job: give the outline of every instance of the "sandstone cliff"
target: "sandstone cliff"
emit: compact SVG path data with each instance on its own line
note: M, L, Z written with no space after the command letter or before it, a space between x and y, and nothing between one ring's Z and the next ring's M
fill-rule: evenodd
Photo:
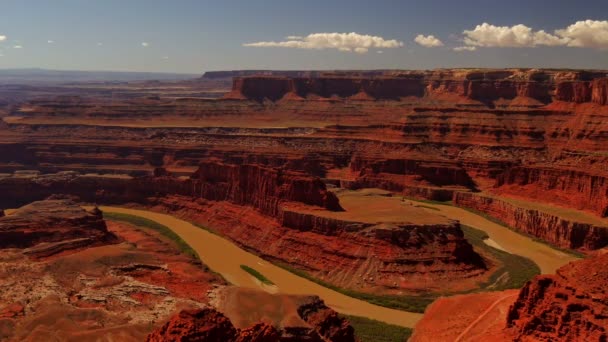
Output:
M544 211L517 205L501 199L472 193L455 192L453 199L455 205L473 209L489 215L500 220L509 226L536 237L562 248L585 250L595 250L608 246L608 226L599 225L571 220Z
M284 98L293 98L293 94L300 98L347 98L371 100L389 99L396 100L409 96L420 97L441 98L451 94L493 106L495 101L501 99L514 101L513 105L538 106L555 101L560 101L577 103L592 102L602 105L606 103L606 73L578 71L566 72L547 70L521 69L513 69L490 71L472 71L466 70L436 70L424 72L396 72L362 76L346 73L330 75L322 74L311 77L295 73L280 75L280 73L264 74L258 73L251 76L235 75L232 90L225 98L260 100L268 99L274 101Z
M38 256L47 256L68 249L80 248L117 242L116 237L108 231L100 211L87 212L70 200L48 200L33 203L19 209L11 215L0 217L0 248L22 248L34 247L40 244L46 244L43 248L33 249L27 253Z
M606 266L608 262L608 253L568 264L559 269L556 275L541 275L532 280L520 291L518 299L510 308L507 319L507 324L515 333L514 339L520 341L544 340L593 341L604 341L608 339L608 281L608 272Z

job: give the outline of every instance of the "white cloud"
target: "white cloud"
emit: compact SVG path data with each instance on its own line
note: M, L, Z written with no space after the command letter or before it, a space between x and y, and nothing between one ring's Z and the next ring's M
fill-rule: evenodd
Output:
M379 54L383 54L385 52L383 50L382 50L375 51Z
M535 47L540 45L553 46L563 45L568 42L563 38L548 33L542 30L534 32L531 28L521 24L512 26L497 26L486 23L477 26L472 30L467 30L463 31L465 45L483 47Z
M55 42L52 40L47 40L47 43L52 44Z
M556 34L567 40L567 46L574 47L584 47L591 48L608 49L608 21L602 21L586 20L584 21L578 21L564 29L556 30Z
M370 48L396 48L404 46L403 42L391 39L390 41L378 36L364 35L353 32L349 33L318 33L310 34L305 37L291 36L285 41L276 42L274 41L266 41L242 44L243 46L250 47L279 47L288 48L311 49L337 49L340 51L349 52L364 53L368 52Z
M4 35L0 35L0 42L3 41L4 41L8 38Z
M427 47L439 47L444 45L442 41L432 35L425 36L421 34L420 34L416 36L415 41L417 43L422 46Z
M21 49L24 47L20 45L14 45L13 48L16 49Z
M461 46L457 47L454 47L453 50L458 52L465 51L475 51L477 48L474 46Z
M169 59L169 56L164 56L160 59L167 60Z
M103 43L99 42L98 41L97 46L103 46Z
M149 43L147 42L143 42L142 41L141 46L146 47L150 46L149 45Z

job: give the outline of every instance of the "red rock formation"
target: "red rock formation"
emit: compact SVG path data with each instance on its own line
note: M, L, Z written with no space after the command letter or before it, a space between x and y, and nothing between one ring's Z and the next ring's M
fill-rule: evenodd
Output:
M600 105L608 105L608 78L604 78L600 79L594 79L591 86L592 92L591 98L592 102L596 103Z
M590 173L586 170L566 168L523 166L509 167L502 173L497 176L494 186L497 193L511 193L524 194L528 197L570 206L580 209L592 210L601 216L608 216L608 175Z
M555 96L557 100L561 101L578 103L589 102L591 99L591 87L589 82L572 81L570 82L561 82L557 84Z
M568 264L559 269L556 275L544 275L538 276L528 283L520 292L517 301L511 306L507 318L507 324L515 333L514 339L521 341L541 340L546 341L603 341L608 340L608 270L608 253Z
M562 248L585 250L595 250L608 246L608 226L604 226L581 222L572 221L547 212L516 205L501 199L471 193L455 192L453 198L454 204L482 212L500 220L509 226L536 237Z
M354 330L348 321L344 318L339 316L338 313L326 306L320 298L315 298L302 305L298 309L298 313L302 319L313 326L319 335L330 341L342 341L344 342L356 340Z
M56 252L66 249L70 249L69 246L78 247L97 245L117 242L116 237L108 231L100 211L87 212L73 202L64 200L49 200L47 201L35 202L19 209L11 215L0 218L0 248L26 248L35 246L41 243L49 244L69 240L74 243L70 245L62 245ZM39 253L48 254L48 247L46 251Z
M488 266L464 239L462 231L457 223L432 225L382 224L374 225L367 223L343 221L316 215L314 209L302 207L296 203L289 203L282 206L282 213L278 220L261 214L253 209L248 209L225 202L193 201L188 198L173 196L159 199L154 209L161 210L208 227L252 251L269 259L279 261L305 271L318 278L341 287L352 288L359 290L392 293L396 291L415 291L423 287L428 291L438 291L442 289L466 288L474 285L476 281L488 274Z
M512 69L480 72L475 71L441 70L426 72L385 73L380 75L362 77L350 74L303 76L296 74L279 74L247 76L239 75L234 78L233 87L227 98L260 100L267 99L274 101L282 98L289 93L294 93L303 98L318 96L325 99L334 96L356 100L362 98L358 94L367 94L372 99L398 99L409 96L424 97L433 97L451 94L465 98L491 104L497 100L516 100L513 105L541 106L553 100L578 103L591 102L603 104L601 93L606 86L596 80L606 74L601 73L583 72L560 73L555 71L523 70Z
M234 341L238 335L238 332L227 317L211 308L205 308L197 310L185 310L181 312L176 316L172 318L160 328L149 335L145 341L152 342L187 341Z
M283 201L291 201L323 207L329 210L338 211L342 210L335 195L327 191L325 185L320 179L311 177L304 174L263 167L258 165L235 165L225 164L218 161L206 161L201 163L198 170L191 176L194 196L217 201L228 201L238 204L252 205L266 214L276 217L279 212L279 203Z
M149 335L146 341L150 342L189 341L215 341L238 342L311 341L323 341L352 342L357 341L354 334L354 330L346 319L339 317L337 313L326 306L320 299L316 298L301 305L297 310L297 314L308 324L314 328L311 332L306 329L298 329L287 327L281 332L271 325L264 323L257 323L250 327L242 329L235 328L230 320L223 314L212 308L207 308L196 310L185 310L173 317L169 321Z

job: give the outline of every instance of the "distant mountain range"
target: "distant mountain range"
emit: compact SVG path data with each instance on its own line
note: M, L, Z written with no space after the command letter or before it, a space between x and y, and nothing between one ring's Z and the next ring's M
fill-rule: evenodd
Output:
M20 84L27 83L62 83L85 82L116 82L145 81L160 80L158 81L185 80L200 77L200 74L185 74L169 73L147 72L131 72L109 71L87 71L65 70L55 70L33 68L29 69L0 69L0 84L5 84L16 83Z

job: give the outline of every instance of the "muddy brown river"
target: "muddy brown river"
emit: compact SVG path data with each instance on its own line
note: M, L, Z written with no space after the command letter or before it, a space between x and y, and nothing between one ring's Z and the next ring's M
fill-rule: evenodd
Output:
M316 295L322 298L328 306L341 313L345 314L365 317L404 327L413 327L423 315L421 314L391 309L371 304L339 293L298 276L268 262L251 253L245 251L230 241L184 221L169 215L142 210L103 206L99 208L105 212L123 213L143 217L157 222L170 228L192 247L199 255L202 261L214 271L219 273L236 286L262 289L271 292L279 292L287 294L308 295ZM239 265L247 265L257 270L274 283L277 288L270 288L261 284L257 279L241 269Z
M108 212L123 213L143 217L166 226L175 232L197 252L203 262L230 282L237 286L261 289L270 292L301 295L318 295L331 307L340 313L365 317L404 327L413 327L421 319L422 314L391 309L371 304L342 294L300 277L268 262L253 254L245 251L230 241L173 216L149 211L116 207L102 206L101 210ZM556 269L576 258L519 234L466 210L450 206L425 203L425 206L432 206L438 210L432 212L441 214L451 219L460 220L461 223L487 232L492 242L508 252L526 257L537 263L543 273L554 273ZM241 265L247 265L257 270L273 282L277 286L271 287L262 284L255 278L240 268Z

